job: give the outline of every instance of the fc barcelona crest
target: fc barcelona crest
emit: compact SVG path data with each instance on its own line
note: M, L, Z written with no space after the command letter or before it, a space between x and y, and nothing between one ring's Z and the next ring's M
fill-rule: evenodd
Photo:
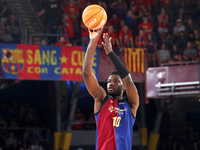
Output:
M5 72L12 74L17 74L21 72L24 68L24 62L23 55L23 51L18 49L13 49L13 50L8 48L6 49L2 49L3 55L1 62L2 60L2 67Z

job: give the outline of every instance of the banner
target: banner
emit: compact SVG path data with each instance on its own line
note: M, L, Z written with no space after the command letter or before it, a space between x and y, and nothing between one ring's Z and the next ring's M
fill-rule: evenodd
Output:
M133 49L131 48L126 48L125 51L125 64L127 68L130 71L128 72L139 73L144 73L144 50L140 48Z
M69 47L51 46L28 45L24 44L0 44L1 67L2 77L9 79L16 79L39 80L61 80L78 81L82 81L82 68L84 57L86 51L86 47L78 46ZM99 62L99 53L97 49L94 58L93 68L93 72L98 78L99 74L98 72Z

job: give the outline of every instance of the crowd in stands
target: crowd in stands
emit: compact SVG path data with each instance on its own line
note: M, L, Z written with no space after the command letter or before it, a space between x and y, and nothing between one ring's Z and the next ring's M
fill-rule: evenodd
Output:
M19 29L19 22L17 18L16 19L16 14L9 9L8 7L8 3L5 1L1 2L0 3L0 43L20 43L21 37L21 35Z
M72 43L66 45L69 46L74 45L74 40L82 39L85 46L89 41L87 28L84 25L81 18L82 12L84 8L91 4L100 4L107 12L108 16L108 20L103 32L108 32L111 37L112 35L112 43L114 51L123 51L123 49L128 47L133 49L136 48L143 48L149 53L149 66L153 67L158 66L163 63L170 63L186 61L197 61L200 57L200 19L199 15L200 9L200 0L157 0L114 0L110 1L102 0L63 0L59 1L55 0L48 0L45 6L38 14L40 16L46 12L46 22L49 29L49 33L56 33L56 28L63 28L63 35L66 41L63 45L66 43ZM98 47L102 49L101 38L98 43ZM49 44L53 41L50 38ZM56 43L57 41L52 42Z
M102 0L45 0L42 9L37 14L38 17L45 16L45 23L49 34L57 34L57 30L62 30L63 35L58 42L55 36L49 36L47 40L43 40L41 44L46 45L71 46L75 45L75 40L83 40L82 45L86 46L89 41L88 29L85 26L82 21L82 12L89 4L99 4L107 11L108 19L103 32L108 32L111 37L112 35L112 41L113 49L118 52L123 52L123 49L128 47L133 49L136 48L144 48L147 52L149 56L148 58L149 66L153 67L155 66L159 66L163 63L170 63L186 61L198 61L200 58L200 19L199 15L200 9L200 0L123 0L108 0L110 1ZM20 39L19 22L14 13L9 9L6 0L0 4L0 16L1 20L0 29L0 42L7 43L20 43ZM98 42L98 48L103 49L101 44L102 38Z
M37 128L42 128L46 127L46 126L42 118L43 118L41 114L40 113L40 117L38 117L39 115L36 110L32 107L31 107L29 103L25 104L17 101L11 102L5 100L5 101L1 100L0 111L0 149L5 150L3 149L10 150L35 150L37 147L39 150L43 150L43 148L46 148L45 145L47 141L45 141L46 135L47 134L45 130L41 130Z

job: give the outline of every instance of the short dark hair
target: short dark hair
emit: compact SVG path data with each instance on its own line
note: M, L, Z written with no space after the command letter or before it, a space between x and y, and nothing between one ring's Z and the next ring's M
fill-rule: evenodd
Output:
M112 75L119 75L120 76L118 71L116 70L113 71L109 74Z

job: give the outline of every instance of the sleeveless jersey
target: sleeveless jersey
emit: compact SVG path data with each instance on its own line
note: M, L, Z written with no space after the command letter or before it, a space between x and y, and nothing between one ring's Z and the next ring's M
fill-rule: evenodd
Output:
M96 150L130 150L132 149L132 145L133 127L135 120L135 118L132 113L129 105L126 98L124 96L123 100L119 100L108 95L107 95L104 100L102 107L101 107L100 111L95 114L96 124Z

